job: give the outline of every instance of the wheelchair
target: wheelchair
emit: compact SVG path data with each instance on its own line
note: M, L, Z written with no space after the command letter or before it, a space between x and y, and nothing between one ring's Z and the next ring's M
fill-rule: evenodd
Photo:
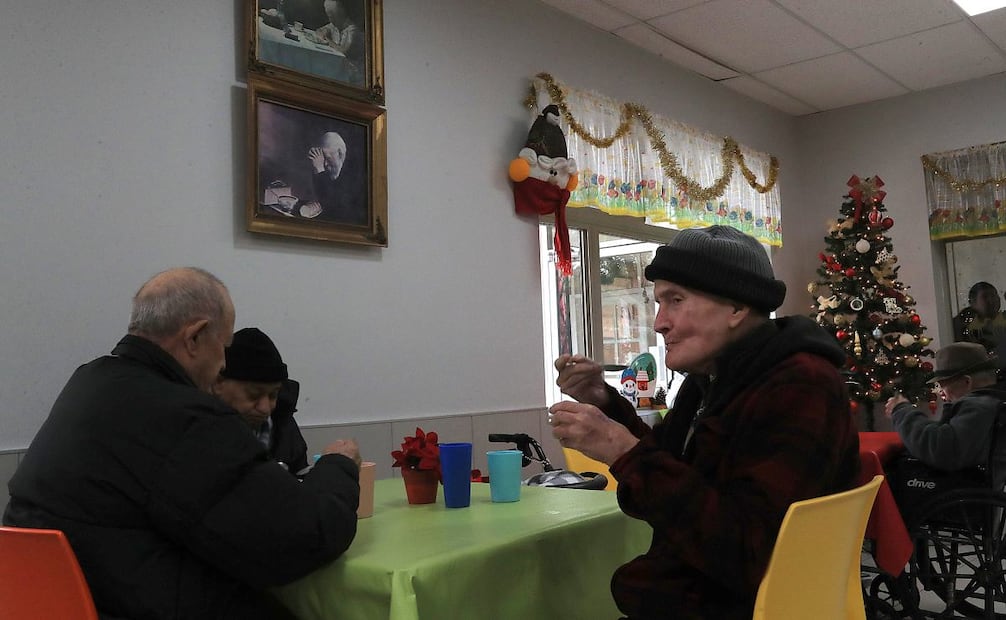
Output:
M867 617L876 619L901 618L916 620L935 618L975 618L991 620L1006 620L1006 493L994 484L996 444L1003 440L1006 427L1006 402L999 406L988 459L981 471L983 477L980 486L954 489L937 494L918 509L906 524L914 544L914 551L906 571L897 578L882 573L873 580L865 594Z

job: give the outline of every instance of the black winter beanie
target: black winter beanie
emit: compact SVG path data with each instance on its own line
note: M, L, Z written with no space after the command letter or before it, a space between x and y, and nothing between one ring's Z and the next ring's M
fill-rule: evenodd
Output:
M221 372L222 376L233 380L267 383L283 381L288 378L287 367L271 339L257 328L244 328L234 333L232 344L225 351L225 369Z
M742 303L762 311L771 312L782 304L786 291L785 283L776 279L767 253L756 239L731 227L715 225L708 228L681 230L669 244L658 248L654 259L645 270L645 276L649 281L664 280Z

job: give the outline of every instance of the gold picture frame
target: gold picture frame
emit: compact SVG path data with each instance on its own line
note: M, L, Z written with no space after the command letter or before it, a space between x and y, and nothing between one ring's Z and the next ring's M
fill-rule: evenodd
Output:
M248 186L246 216L247 228L252 232L384 247L388 246L386 110L379 106L257 76L250 76L248 83Z
M249 73L257 73L302 85L322 89L380 105L384 104L383 27L383 0L246 0L247 44Z

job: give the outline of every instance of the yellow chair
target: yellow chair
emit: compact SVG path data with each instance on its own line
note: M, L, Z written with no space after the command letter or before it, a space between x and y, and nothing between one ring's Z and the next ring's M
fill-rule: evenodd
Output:
M11 527L0 527L0 618L39 618L67 620L98 620L91 594L69 542L62 531Z
M614 477L610 472L608 466L601 462L593 459L574 449L564 447L563 450L566 462L566 469L578 473L587 472L591 472L603 474L607 477L608 482L604 490L609 491L613 491L617 489L617 483Z
M860 556L865 529L875 496L884 477L879 474L863 486L844 492L793 503L786 513L765 575L758 591L754 612L754 620L784 620L800 618L819 620L866 620L860 577Z

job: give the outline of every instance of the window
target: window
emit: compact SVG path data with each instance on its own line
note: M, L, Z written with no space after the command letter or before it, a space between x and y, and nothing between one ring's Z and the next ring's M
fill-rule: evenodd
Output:
M592 210L576 209L569 212L569 229L574 271L570 278L557 278L553 243L554 227L550 221L542 221L539 231L543 302L544 356L546 404L550 406L563 398L555 382L554 359L563 353L583 354L606 366L627 365L639 354L650 353L657 362L656 385L667 390L669 403L683 378L682 374L669 372L663 364L664 348L662 338L652 330L656 308L653 298L653 284L644 278L644 269L651 261L657 248L671 239L676 231L644 224L633 218L609 216ZM621 370L605 371L605 380L616 388L620 386Z

